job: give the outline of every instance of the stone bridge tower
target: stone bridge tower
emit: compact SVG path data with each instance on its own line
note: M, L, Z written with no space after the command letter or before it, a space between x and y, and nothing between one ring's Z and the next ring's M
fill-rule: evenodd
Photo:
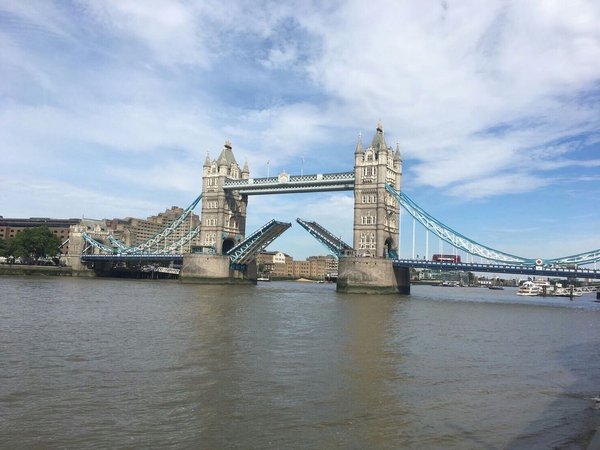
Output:
M249 170L247 162L241 170L233 154L231 142L227 140L220 155L216 160L211 161L208 155L203 167L202 190L201 227L199 240L200 245L214 247L217 254L223 254L239 243L244 238L246 222L247 195L241 195L237 192L225 191L223 187L226 179L249 179Z
M385 187L386 182L390 184L397 190L401 189L402 163L398 144L395 151L385 143L383 125L379 122L371 144L364 150L360 135L355 152L355 169L353 246L359 256L370 256L379 257L396 256L399 245L399 233L400 205L387 191Z

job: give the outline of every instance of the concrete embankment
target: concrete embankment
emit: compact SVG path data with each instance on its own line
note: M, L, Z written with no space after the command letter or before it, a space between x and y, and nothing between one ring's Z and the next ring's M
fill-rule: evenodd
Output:
M2 264L0 267L0 275L5 275L18 276L23 275L54 276L74 276L73 271L71 267L44 266L26 265L18 265Z

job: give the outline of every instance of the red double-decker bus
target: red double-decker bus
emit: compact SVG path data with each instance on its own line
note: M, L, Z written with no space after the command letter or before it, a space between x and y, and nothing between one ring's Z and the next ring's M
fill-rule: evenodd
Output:
M460 255L437 254L433 254L432 259L432 261L439 262L461 263L461 259Z

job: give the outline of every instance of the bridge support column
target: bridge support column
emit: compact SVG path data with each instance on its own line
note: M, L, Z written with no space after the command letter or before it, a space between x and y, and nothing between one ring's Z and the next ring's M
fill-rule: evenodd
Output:
M399 294L410 295L410 268L394 267L392 260L380 258L354 257L341 257L339 263L337 285L337 291L344 293L381 294Z
M81 261L81 257L78 255L67 255L65 256L61 256L61 263L63 263L67 266L72 268L72 272L73 276L88 277L93 277L97 274L86 264Z
M183 259L183 262L180 274L180 280L187 283L212 284L257 284L257 274L255 261L237 269L230 268L230 260L228 256L220 255L186 254Z

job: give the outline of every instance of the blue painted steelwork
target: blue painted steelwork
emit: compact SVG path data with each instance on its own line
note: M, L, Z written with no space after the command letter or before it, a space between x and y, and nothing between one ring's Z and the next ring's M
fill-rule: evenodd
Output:
M600 261L600 249L593 251L570 256L552 259L544 260L544 264L557 265L580 265L592 263Z
M297 218L296 221L331 252L335 256L339 258L341 255L353 253L354 249L339 238L334 235L322 226L316 222L310 222Z
M117 252L115 248L111 247L108 246L94 239L86 233L84 231L82 234L82 238L90 245L105 253L112 254Z
M252 260L275 239L290 227L290 223L279 222L275 220L271 220L240 243L227 252L232 264L246 264Z
M108 239L112 245L118 249L118 251L124 252L132 248L126 245L121 241L117 239L113 236L109 234Z
M402 259L397 259L392 263L396 267L425 268L430 269L480 272L495 273L524 274L538 276L546 276L572 278L593 278L600 279L600 271L596 270L579 268L569 269L562 267L548 267L531 265L515 264L492 264L462 263L442 262L422 260Z
M121 243L112 236L108 235L108 239L113 243L114 247L110 247L92 238L86 233L82 233L82 236L87 243L108 255L130 255L135 258L139 256L162 254L168 255L179 249L188 243L192 239L200 233L200 226L198 226L168 246L163 248L159 251L155 252L136 252L128 251L132 247L128 247Z
M225 191L232 190L239 191L240 194L253 195L258 195L284 193L316 192L339 191L354 190L354 172L344 172L342 173L316 174L308 175L295 175L281 174L276 177L243 179L237 180L230 179L226 180L223 187Z
M162 230L153 237L140 245L134 247L130 247L125 250L128 253L136 253L145 252L157 247L159 243L165 239L171 234L187 219L189 215L201 200L203 194L201 194L185 209L181 216L174 221L168 226Z
M490 260L511 264L516 264L535 265L535 259L521 257L499 251L483 245L476 242L455 231L442 223L424 211L405 194L401 192L397 192L390 184L386 184L386 189L399 203L412 216L431 232L458 249L463 250L473 255L477 255Z
M200 233L200 224L198 226L179 239L161 250L161 253L169 253L179 249L180 250L183 246L187 244L196 236Z
M94 239L86 233L82 233L82 236L87 243L103 252L110 255L117 254L125 254L135 256L150 254L170 254L188 243L192 239L200 233L200 226L198 226L176 241L156 252L135 252L131 251L131 247L126 246L111 235L108 236L108 238L114 246L110 247Z

